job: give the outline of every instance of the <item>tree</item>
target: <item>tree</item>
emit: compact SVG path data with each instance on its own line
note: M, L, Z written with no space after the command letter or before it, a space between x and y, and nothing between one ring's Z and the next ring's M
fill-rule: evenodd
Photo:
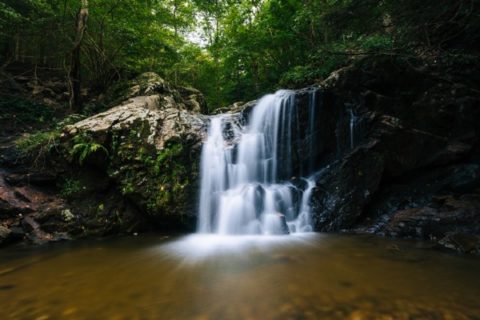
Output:
M82 105L81 90L81 47L87 26L87 22L89 13L88 4L88 0L81 0L81 5L77 13L75 27L76 33L75 40L72 51L71 56L71 61L69 75L70 107L71 109L76 111L80 110Z

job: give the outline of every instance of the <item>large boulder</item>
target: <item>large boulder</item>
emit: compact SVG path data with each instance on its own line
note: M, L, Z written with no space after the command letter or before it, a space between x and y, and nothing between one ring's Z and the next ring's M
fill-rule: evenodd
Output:
M170 97L175 103L178 108L198 112L207 113L208 111L205 98L201 92L194 88L178 86L174 86L162 78L157 74L153 72L146 72L129 81L123 81L116 84L109 88L100 100L108 106L115 106L129 99L139 96L147 96L157 94Z
M198 112L202 108L199 99L201 95L197 90L184 88L179 91L155 74L150 73L140 76L139 84L128 91L129 98L108 110L64 128L62 137L64 149L63 155L68 161L80 167L84 171L99 171L107 175L111 184L116 186L117 192L125 197L144 214L149 221L161 228L193 227L196 213L197 182L199 174L201 143L206 134L208 118Z

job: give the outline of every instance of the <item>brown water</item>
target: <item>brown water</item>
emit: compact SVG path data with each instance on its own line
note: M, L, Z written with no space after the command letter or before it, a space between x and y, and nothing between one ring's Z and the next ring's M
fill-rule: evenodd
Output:
M301 237L283 237L263 239L244 237L240 239L191 236L173 239L156 236L129 238L96 242L57 245L49 248L31 249L8 248L0 251L0 319L357 319L480 319L480 258L422 249L415 243L360 236L317 235Z

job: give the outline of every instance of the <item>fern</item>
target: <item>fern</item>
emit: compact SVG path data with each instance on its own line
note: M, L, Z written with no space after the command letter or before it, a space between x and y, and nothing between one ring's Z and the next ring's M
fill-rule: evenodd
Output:
M75 158L77 158L80 165L83 165L84 161L88 158L88 156L99 151L103 152L107 157L109 154L108 150L101 144L94 142L92 137L85 133L78 134L80 135L75 136L73 140L75 144L74 145L71 151L71 155Z

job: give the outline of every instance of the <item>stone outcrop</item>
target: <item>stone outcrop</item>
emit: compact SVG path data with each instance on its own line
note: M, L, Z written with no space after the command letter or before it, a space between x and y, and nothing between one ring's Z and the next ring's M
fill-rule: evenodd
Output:
M201 92L196 89L188 87L174 86L163 79L157 74L153 72L146 72L129 81L121 82L109 88L105 94L100 97L101 101L111 107L118 105L129 99L140 96L148 96L158 94L164 97L169 97L170 103L174 103L176 108L201 113L207 113L208 111L205 98Z
M334 73L322 85L324 104L324 126L331 129L316 136L326 146L314 157L330 166L318 176L312 199L316 229L322 231L349 231L373 233L392 236L432 239L447 247L455 247L449 239L468 238L470 243L464 251L478 251L479 219L478 201L480 182L479 124L480 118L480 88L463 77L451 66L423 63L402 58L378 57L367 59ZM469 67L479 69L479 65L473 62Z
M140 76L131 87L124 89L124 93L116 91L116 95L129 98L113 108L64 128L62 138L65 149L63 156L71 163L82 162L80 167L84 170L98 169L107 176L111 184L115 185L119 193L129 199L133 205L146 215L152 223L164 228L171 226L193 228L196 212L197 183L200 158L201 143L206 133L209 118L199 113L204 107L204 99L197 90L184 88L175 88L153 73L148 73ZM80 150L87 150L81 162L78 154L69 151Z

